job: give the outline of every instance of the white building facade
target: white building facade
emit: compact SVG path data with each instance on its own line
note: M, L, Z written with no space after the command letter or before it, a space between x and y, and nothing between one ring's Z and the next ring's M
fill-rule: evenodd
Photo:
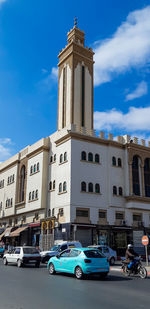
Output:
M103 131L97 136L93 128L93 50L84 46L84 32L75 26L68 34L68 45L59 53L58 108L57 131L50 136L37 142L33 145L27 147L16 155L0 165L0 214L1 234L0 239L10 241L11 235L16 232L17 236L13 240L21 242L25 241L30 244L35 244L48 248L52 240L79 240L84 245L95 243L108 244L117 250L119 254L123 254L128 242L133 242L136 247L140 247L143 234L150 234L150 142L148 146L143 139L139 144L137 137L132 141L128 135L118 137L114 141L111 133L106 139ZM18 229L22 228L21 233Z

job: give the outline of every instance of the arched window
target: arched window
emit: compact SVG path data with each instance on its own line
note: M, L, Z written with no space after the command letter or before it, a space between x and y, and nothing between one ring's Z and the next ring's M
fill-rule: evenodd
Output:
M122 196L123 195L123 191L122 187L119 187L119 195Z
M35 198L38 199L38 190L36 190L35 194Z
M64 162L63 161L63 154L61 154L60 157L60 163Z
M52 182L50 180L49 186L49 190L52 190Z
M34 173L33 172L33 166L31 166L30 170L30 174Z
M95 184L95 193L100 193L100 186L97 182L97 184Z
M53 156L51 156L50 159L50 163L54 162L53 161Z
M113 195L117 195L117 187L115 186L113 186Z
M122 165L122 163L121 158L118 158L118 166L121 167Z
M150 158L146 158L144 164L144 175L145 191L145 195L146 197L150 197Z
M14 183L14 175L13 173L12 180Z
M25 198L24 194L25 196L25 166L23 165L21 169L21 173L19 174L21 174L20 185L20 202L24 201L24 196Z
M51 209L48 209L48 217L51 217Z
M88 161L93 162L93 155L90 151L90 153L88 153Z
M55 210L54 212L54 207L52 210L52 216L54 216Z
M56 154L54 154L54 162L56 162Z
M53 182L53 190L55 190L55 179Z
M66 180L63 184L63 191L66 191L67 189L67 187Z
M82 192L86 192L86 182L81 182L81 190Z
M132 165L132 172L133 188L133 193L136 195L140 196L140 188L139 173L139 157L135 155L133 158Z
M64 161L67 161L67 152L65 152L64 155Z
M81 160L87 161L86 160L86 152L84 151L82 151L81 156Z
M10 179L8 176L8 181L7 181L9 185Z
M99 154L95 154L95 162L98 163L99 163L100 159L99 158Z
M29 194L29 202L31 199L31 191Z
M37 171L39 171L39 161L37 164Z
M11 198L10 203L12 207L13 204L13 198Z
M36 164L34 164L34 174L36 171Z
M63 192L62 191L62 183L60 183L59 186L59 193Z
M88 190L89 192L93 192L93 185L94 184L90 183L88 185Z
M32 200L34 200L35 196L35 192L33 190L32 195Z
M116 166L116 159L113 155L112 160L112 165L115 166Z

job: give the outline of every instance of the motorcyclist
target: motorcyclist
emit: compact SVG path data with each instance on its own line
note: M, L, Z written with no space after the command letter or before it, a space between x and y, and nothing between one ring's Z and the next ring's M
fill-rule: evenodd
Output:
M134 251L133 246L132 244L128 244L125 255L126 259L125 261L128 265L128 269L129 269L131 270L136 261L135 262L135 257L138 256L140 256Z

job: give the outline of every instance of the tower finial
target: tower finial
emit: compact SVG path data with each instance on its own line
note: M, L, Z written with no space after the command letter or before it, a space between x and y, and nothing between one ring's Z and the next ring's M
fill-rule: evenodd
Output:
M74 24L75 28L77 25L77 17L75 15Z

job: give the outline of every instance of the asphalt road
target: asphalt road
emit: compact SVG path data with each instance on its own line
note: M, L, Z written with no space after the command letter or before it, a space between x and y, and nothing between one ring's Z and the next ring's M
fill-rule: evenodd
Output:
M98 278L90 278L83 280L78 280L71 276L59 274L52 276L49 275L45 266L42 266L38 269L31 266L23 268L18 268L12 265L4 266L0 258L0 309L42 309L46 308L53 309L93 309L121 309L139 308L150 309L150 277L144 280L136 277L134 278L126 278L123 274L112 271L106 280L101 280Z

